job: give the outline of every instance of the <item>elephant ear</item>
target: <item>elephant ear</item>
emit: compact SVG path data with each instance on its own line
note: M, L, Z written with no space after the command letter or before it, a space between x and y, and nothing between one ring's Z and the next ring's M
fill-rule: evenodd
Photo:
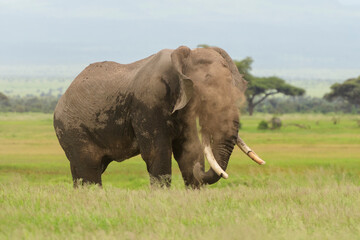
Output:
M245 91L247 87L247 81L243 79L242 75L239 72L235 64L231 58L226 51L220 48L216 47L209 47L219 53L226 61L231 72L233 76L235 82L234 83L235 85L242 93L245 92Z
M180 88L179 90L179 94L172 113L185 107L193 95L194 89L192 80L184 74L184 70L189 59L190 54L191 50L188 47L182 46L173 51L171 55L171 59L173 66L177 73L179 77L179 84Z

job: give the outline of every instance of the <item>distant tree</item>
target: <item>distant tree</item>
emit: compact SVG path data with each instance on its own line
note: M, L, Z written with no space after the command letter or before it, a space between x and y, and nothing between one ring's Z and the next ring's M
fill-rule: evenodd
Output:
M245 93L247 99L248 109L249 115L252 115L256 106L265 100L269 96L281 93L288 96L300 96L305 94L305 90L301 88L293 86L287 83L282 79L274 76L270 77L257 77L253 76L250 72L253 61L251 57L248 57L240 61L234 61L239 71L248 82L248 87Z
M4 94L1 92L0 93L0 101L3 102L4 101L8 101L8 97Z
M2 107L10 106L9 105L9 98L4 94L0 92L0 106L3 111Z
M276 94L281 93L288 96L300 96L304 95L305 91L304 89L293 86L287 83L283 79L276 77L257 77L253 76L250 72L252 68L251 67L253 60L251 57L247 57L241 61L233 60L239 71L243 76L248 83L248 87L245 93L247 100L249 115L252 115L255 107L262 102L268 97ZM199 44L198 47L208 48L210 46L206 44Z
M286 83L283 79L276 77L251 77L248 86L248 88L245 93L247 100L249 115L252 115L255 107L260 103L264 101L268 97L280 93L289 96L299 96L304 95L305 91L304 89L296 87Z
M198 44L197 47L200 48L208 48L211 46L207 44Z
M346 81L341 84L340 83L336 83L331 86L331 92L324 95L324 99L331 101L335 99L340 98L345 100L349 103L356 106L360 106L360 75L359 77L346 80Z
M239 71L247 81L249 79L253 76L250 73L250 72L252 69L251 64L252 66L253 60L251 57L246 57L246 58L240 61L234 60L234 62L237 67Z
M298 97L281 97L269 98L261 103L256 107L256 111L259 112L275 114L294 113L335 113L333 112L342 113L360 113L360 107L351 106L342 99L337 99L331 102L321 98L306 96L302 96Z

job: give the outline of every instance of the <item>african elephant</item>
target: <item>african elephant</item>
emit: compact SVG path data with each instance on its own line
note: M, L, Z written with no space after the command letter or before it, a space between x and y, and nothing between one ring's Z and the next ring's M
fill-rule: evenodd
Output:
M222 177L227 178L226 169L231 154L236 143L252 158L260 164L265 163L238 137L239 115L238 104L243 100L247 82L242 78L232 60L224 50L215 47L190 50L188 47L182 46L174 50L165 49L149 57L130 64L121 64L114 62L100 62L89 65L74 80L59 101L54 112L54 127L60 144L69 160L75 187L80 179L87 183L102 184L101 176L111 161L119 162L140 154L146 164L151 184L160 184L164 186L171 186L171 160L172 154L177 162L186 186L197 188L203 184L211 184L216 182ZM204 154L210 164L210 169L205 172L204 161ZM201 135L201 141L198 132L199 126Z

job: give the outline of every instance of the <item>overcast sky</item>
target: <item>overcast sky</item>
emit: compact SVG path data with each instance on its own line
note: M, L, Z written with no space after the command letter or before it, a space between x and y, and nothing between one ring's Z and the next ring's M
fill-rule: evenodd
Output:
M86 65L92 62L110 60L126 63L143 58L165 48L176 48L182 44L193 48L202 43L223 47L235 60L250 56L255 60L253 67L259 69L289 69L308 68L335 69L360 69L360 0L224 0L220 1L210 0L143 0L137 1L97 0L0 0L0 70L9 65Z

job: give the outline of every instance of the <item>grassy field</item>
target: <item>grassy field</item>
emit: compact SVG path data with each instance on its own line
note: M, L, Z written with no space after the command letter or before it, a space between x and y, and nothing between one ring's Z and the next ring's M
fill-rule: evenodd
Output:
M264 166L258 166L236 149L231 158L227 171L229 179L220 181L199 191L185 190L176 162L173 166L173 187L169 190L160 189L156 190L150 189L147 171L144 163L139 156L118 164L112 162L103 176L103 189L91 186L75 190L72 187L69 164L57 141L52 126L52 116L48 114L0 114L0 239L220 239L360 239L360 128L358 124L359 116L349 115L343 116L321 115L281 115L284 126L281 130L256 130L259 121L272 119L270 115L243 116L240 136L268 163ZM307 125L307 129L297 127L293 124ZM333 117L341 119L337 124L333 124Z

